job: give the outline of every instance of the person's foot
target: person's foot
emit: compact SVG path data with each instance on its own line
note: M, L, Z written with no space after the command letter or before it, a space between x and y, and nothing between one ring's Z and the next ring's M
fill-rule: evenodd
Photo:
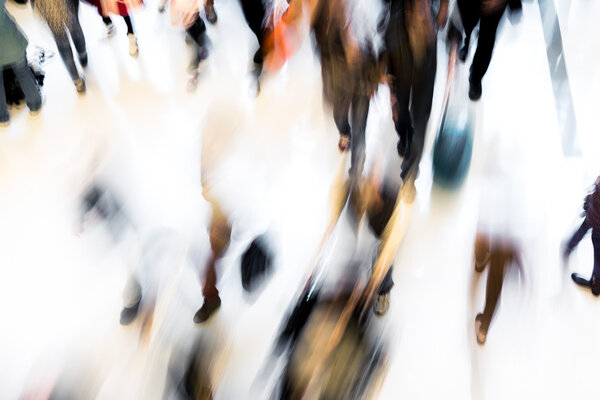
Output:
M85 51L83 52L78 54L81 67L84 68L86 68L88 64L88 58L87 51Z
M116 32L116 29L113 23L111 21L110 23L106 25L106 38L110 38L114 36Z
M338 143L338 147L341 152L345 152L349 150L350 149L351 139L349 135L341 134Z
M166 1L164 2L159 3L158 10L159 13L163 13L166 9Z
M374 313L379 316L382 316L388 311L389 307L390 297L390 293L386 293L384 294L380 294L378 295L375 303L373 309Z
M594 275L592 275L591 282L591 290L593 295L596 296L600 296L600 279L599 279Z
M263 63L263 53L261 48L259 48L255 53L253 57L253 62L256 64L262 65Z
M407 157L408 149L408 141L405 137L401 137L398 141L397 146L398 155L403 158Z
M126 36L128 36L129 44L129 52L130 56L135 57L137 56L139 52L137 40L137 39L135 35L136 34L130 33Z
M206 4L205 8L205 12L207 20L212 24L215 24L217 21L217 15L215 11L214 6L213 4Z
M476 317L475 322L476 338L477 342L481 345L485 344L485 343L487 336L487 329L483 329L483 314L479 313Z
M480 80L472 80L470 79L469 93L469 97L472 101L476 101L480 99L482 95L482 85Z
M138 315L141 302L141 297L135 304L129 307L124 307L121 312L120 317L120 324L125 326L131 324L135 319Z
M205 299L202 307L198 310L194 316L193 321L197 324L202 323L206 321L220 308L221 304L221 300L218 296L216 299Z
M78 93L81 94L81 95L86 93L86 84L84 79L83 78L79 78L74 81L74 83L75 87Z
M469 48L470 47L466 44L464 44L458 53L458 57L461 62L464 62L466 59L468 54Z

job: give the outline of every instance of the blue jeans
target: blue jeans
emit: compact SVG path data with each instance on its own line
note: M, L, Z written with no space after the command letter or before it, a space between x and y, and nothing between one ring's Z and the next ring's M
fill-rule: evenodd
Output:
M9 65L13 70L24 94L27 106L32 111L36 111L40 109L42 104L41 95L37 84L25 57L14 64ZM0 122L6 122L9 120L9 116L6 101L6 97L3 78L3 70L5 66L0 68Z

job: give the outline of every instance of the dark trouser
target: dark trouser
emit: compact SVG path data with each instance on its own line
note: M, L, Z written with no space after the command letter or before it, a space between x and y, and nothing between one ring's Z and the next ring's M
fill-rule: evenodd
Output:
M596 277L597 280L600 279L600 230L596 229L593 229L589 223L586 218L578 229L572 236L568 243L567 248L569 252L573 251L586 234L589 229L592 229L592 242L594 250L594 263L593 272L592 276Z
M201 52L205 50L206 42L206 26L203 20L197 15L194 23L187 28L186 31L193 40L195 45L194 48L194 54L192 62L193 67L197 68L199 64L202 59Z
M40 92L37 84L24 56L23 59L9 66L13 69L13 70L24 94L27 107L32 111L40 110L42 101ZM3 69L5 67L0 67L0 121L4 122L9 120L9 116L6 101L6 95L4 86Z
M481 1L458 0L458 5L466 36L465 43L468 46L471 34L478 21L480 23L480 27L477 47L471 68L471 80L476 82L481 80L485 74L489 66L494 48L497 30L499 22L504 12L504 8L493 14L480 16Z
M404 24L404 13L395 13L391 17L385 39L388 52L389 72L393 76L392 93L396 97L395 112L397 118L395 122L395 127L401 142L408 144L408 152L402 163L402 178L416 179L418 168L424 148L427 125L431 110L437 63L437 49L435 45L426 49L424 59L419 65L413 59L408 38Z
M73 57L73 52L69 40L69 33L79 55L82 55L86 53L86 47L85 38L79 21L78 14L79 2L73 2L73 9L66 25L61 29L51 29L57 45L58 50L72 80L74 81L80 77Z
M264 25L266 14L266 9L262 1L263 0L241 0L241 5L244 16L247 23L252 32L254 33L258 41L259 47L257 54L258 55L257 60L262 63L264 54L263 53L263 45L266 34Z

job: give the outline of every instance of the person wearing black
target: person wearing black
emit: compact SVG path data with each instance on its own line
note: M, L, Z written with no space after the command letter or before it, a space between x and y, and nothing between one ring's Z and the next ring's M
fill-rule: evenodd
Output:
M465 32L465 37L463 46L459 52L459 60L465 61L468 53L472 31L479 22L480 26L477 47L471 68L470 79L469 98L474 101L479 100L482 94L482 80L489 66L491 59L495 42L498 25L503 14L507 6L508 6L512 14L518 15L522 8L521 0L456 0Z
M447 0L387 0L389 7L389 21L385 34L387 72L390 77L390 86L392 97L392 108L396 132L399 136L398 153L403 158L401 175L407 200L411 200L414 195L414 182L418 174L419 165L424 147L426 130L431 110L437 62L436 31L445 25L447 18Z
M600 296L600 177L598 177L595 182L593 193L585 197L584 205L585 219L577 230L571 237L567 243L563 251L563 259L565 263L568 261L569 256L590 229L592 230L591 238L594 251L594 263L592 275L589 281L574 273L571 276L574 281L579 284L586 281L585 285L590 287L593 294L596 296Z

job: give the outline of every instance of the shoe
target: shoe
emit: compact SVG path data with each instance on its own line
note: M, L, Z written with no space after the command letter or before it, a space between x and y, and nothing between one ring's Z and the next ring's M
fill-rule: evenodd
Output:
M82 52L84 53L80 53L78 54L81 67L84 68L86 68L88 64L88 58L87 51Z
M599 296L600 294L600 280L596 278L595 274L594 276L593 274L590 282L591 284L591 290L593 295L595 296Z
M213 4L207 4L205 7L205 14L207 19L210 23L214 25L217 21L217 15L215 11L214 6Z
M74 82L77 92L82 95L86 93L86 84L84 79L83 78L79 78L74 81Z
M487 336L487 330L483 330L483 314L479 313L476 317L475 322L476 338L477 342L481 345L485 344Z
M166 1L164 2L159 4L158 8L158 12L161 13L163 13L166 9Z
M338 147L341 152L345 152L349 150L350 149L351 139L349 135L341 134L338 143Z
M106 38L110 38L114 36L116 32L116 29L113 23L111 21L110 23L106 25Z
M139 310L141 302L141 298L133 306L129 307L124 307L122 311L121 310L120 320L120 324L124 326L129 325L137 317Z
M259 48L255 53L253 57L253 61L255 64L262 65L263 63L263 53L261 48Z
M387 294L380 294L378 295L375 303L373 309L375 314L379 316L382 316L388 311L389 307L390 297L390 293L385 293Z
M482 85L480 80L476 81L470 80L469 94L469 98L473 101L476 101L480 99L482 95Z
M130 33L126 36L128 36L129 44L129 52L130 56L135 57L137 56L139 52L137 40L137 39L135 35L136 34Z
M187 83L186 88L188 92L192 92L196 90L198 83L199 73L196 69L191 75Z
M194 316L193 321L197 324L202 323L208 320L220 307L221 303L221 299L218 297L214 300L209 300L205 299L202 307L198 310Z

